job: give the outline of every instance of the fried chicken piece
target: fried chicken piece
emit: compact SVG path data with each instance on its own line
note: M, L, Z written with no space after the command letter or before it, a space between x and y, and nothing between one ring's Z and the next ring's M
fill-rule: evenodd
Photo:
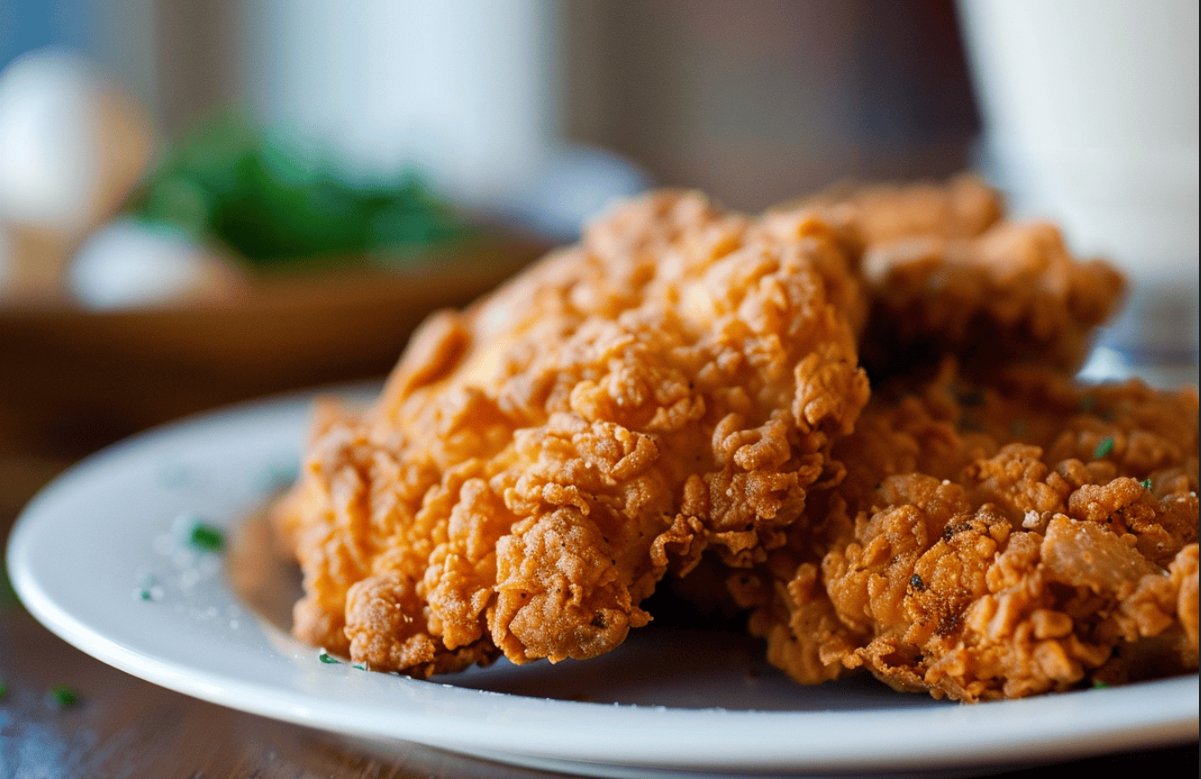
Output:
M876 383L922 364L937 363L945 353L955 354L961 363L992 365L1019 360L1067 369L1078 368L1087 352L1094 329L1110 315L1121 297L1124 281L1114 269L1099 260L1083 261L1071 256L1057 227L1045 222L1017 222L1005 219L1001 197L974 177L960 176L943 185L920 183L903 186L878 185L849 190L841 189L766 216L768 228L796 213L815 214L835 227L862 257L860 272L872 308L860 344L861 360Z
M581 244L556 253L465 312L441 312L420 328L375 406L358 415L328 405L318 413L304 478L275 512L304 572L305 594L294 610L296 635L377 669L423 676L505 656L515 661L592 657L610 650L651 617L642 607L663 577L686 577L704 559L706 573L723 576L736 604L751 610L750 631L767 638L770 660L801 682L816 682L864 667L895 687L972 701L1169 673L1197 667L1197 393L1159 394L1137 384L1081 389L1064 378L1120 295L1122 281L1108 266L1073 259L1052 226L1006 222L998 196L970 177L942 185L865 188L779 208L757 219L721 211L695 193L661 192L625 206L589 228ZM877 384L870 405L861 358Z
M899 690L921 690L966 701L1011 697L1183 672L1197 669L1198 404L1196 391L1162 394L1137 383L1084 388L1047 369L1001 368L990 383L974 382L949 363L924 386L901 385L875 394L855 433L837 442L833 455L849 465L845 483L810 497L810 517L755 576L732 577L731 586L744 604L756 607L751 630L768 638L770 659L801 682L818 682L863 667Z
M768 234L747 218L722 212L697 194L664 191L627 205L587 229L582 243L553 255L463 313L443 312L430 319L415 336L377 403L361 416L328 409L317 420L302 480L277 508L277 522L302 565L305 595L295 608L294 631L300 638L376 668L425 676L504 655L512 660L587 658L609 651L651 618L639 606L667 571L683 576L707 549L727 566L744 567L762 562L804 510L807 493L842 473L828 455L833 439L850 431L868 395L848 311L866 312L853 264L833 231L812 217L791 220L788 241Z
M769 223L782 216L799 212L818 214L847 240L856 244L860 254L866 247L886 245L920 236L932 235L947 239L967 239L979 236L1004 218L1005 208L999 193L974 175L962 174L943 182L922 181L900 184L879 183L862 185L846 182L832 187L814 196L785 203L768 210L764 220Z
M1034 362L1067 370L1078 369L1088 350L1094 330L1111 314L1123 290L1122 278L1109 266L1101 261L1082 262L1070 256L1058 228L1050 224L1001 222L974 239L955 239L927 236L870 248L863 260L863 272L874 306L864 339L864 359L876 376L887 377L938 354L953 353L966 365L988 365L1003 361Z

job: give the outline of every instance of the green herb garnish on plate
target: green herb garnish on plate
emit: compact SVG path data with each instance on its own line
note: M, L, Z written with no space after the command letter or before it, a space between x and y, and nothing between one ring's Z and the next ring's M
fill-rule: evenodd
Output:
M189 543L194 547L206 552L218 552L223 549L225 542L224 534L220 530L200 521L196 521L189 530L187 538Z

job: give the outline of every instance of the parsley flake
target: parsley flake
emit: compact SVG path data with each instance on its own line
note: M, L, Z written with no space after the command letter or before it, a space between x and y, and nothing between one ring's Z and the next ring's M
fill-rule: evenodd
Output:
M6 682L2 679L0 679L0 699L2 699L7 695L8 691L8 687Z
M359 670L367 670L366 665L364 664L353 664L352 667Z
M68 685L64 683L59 683L50 688L49 693L50 702L55 706L59 708L66 708L71 707L79 703L80 699L78 692Z
M225 539L223 533L219 530L202 522L196 521L188 532L188 542L195 547L206 552L219 552L224 547Z
M1111 685L1103 681L1095 680L1092 685L1092 689L1108 689Z
M145 574L141 579L138 587L134 589L133 596L135 600L148 601L159 600L163 594L163 589L154 576L150 574Z
M1102 459L1113 451L1115 443L1113 436L1107 436L1099 442L1094 451L1093 456L1094 460Z
M1141 482L1141 486L1148 491L1152 489L1153 484L1151 479L1147 478Z
M341 661L334 657L323 651L319 655L320 662L327 664L339 664Z

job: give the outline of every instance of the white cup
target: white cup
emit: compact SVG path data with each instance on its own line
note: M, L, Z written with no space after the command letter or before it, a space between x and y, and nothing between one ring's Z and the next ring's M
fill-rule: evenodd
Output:
M1199 236L1198 7L1196 0L959 0L959 9L985 127L981 150L984 172L1006 192L1016 215L1048 217L1060 223L1071 248L1079 255L1105 257L1121 268L1132 282L1127 321L1114 327L1124 349L1188 352L1196 359Z

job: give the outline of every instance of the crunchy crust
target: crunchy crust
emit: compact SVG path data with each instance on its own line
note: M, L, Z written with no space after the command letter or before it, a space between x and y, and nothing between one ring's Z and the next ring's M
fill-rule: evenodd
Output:
M1101 260L1080 261L1069 252L1057 227L1047 222L1006 220L1000 196L977 179L966 174L941 185L927 182L905 185L875 185L854 189L837 189L817 198L769 213L764 223L771 225L797 212L816 215L836 229L861 260L860 274L871 309L861 341L861 359L876 383L923 363L937 363L945 353L955 354L961 362L994 365L1004 361L1035 362L1067 370L1077 368L1087 352L1093 330L1108 317L1125 289L1122 276Z
M744 604L756 606L751 628L768 639L771 659L800 681L817 682L863 667L899 690L921 690L966 701L1010 697L1182 672L1197 668L1197 392L1161 393L1137 383L1083 389L1045 369L1002 371L991 384L970 380L948 363L931 381L876 394L855 433L837 442L835 456L852 465L845 483L811 503L825 514L778 552L755 580L733 579Z
M331 416L314 439L303 481L281 508L279 521L293 541L305 576L305 596L294 609L297 635L377 668L425 675L504 655L513 660L584 658L607 652L650 618L639 606L669 568L682 576L708 548L732 566L759 563L803 510L808 489L831 476L828 452L833 437L849 431L869 392L857 363L854 334L837 296L858 294L846 257L832 233L816 220L797 222L787 243L755 230L749 219L721 212L695 193L664 192L625 206L591 228L581 245L556 254L464 313L442 312L418 332L377 404L361 418Z
M277 526L303 567L305 595L295 608L295 634L374 668L425 676L495 659L588 658L609 651L652 618L642 606L665 576L727 615L729 602L750 611L750 631L767 639L769 659L800 682L813 683L865 668L895 687L973 702L1180 672L1197 668L1197 393L1159 393L1139 384L1078 388L1069 377L1122 292L1122 279L1106 265L1073 258L1053 225L1006 221L999 196L976 179L961 176L948 183L839 189L753 217L723 211L697 193L664 190L625 204L588 228L581 243L553 254L464 312L438 312L419 329L375 405L358 415L329 404L318 409L303 479L275 509Z

